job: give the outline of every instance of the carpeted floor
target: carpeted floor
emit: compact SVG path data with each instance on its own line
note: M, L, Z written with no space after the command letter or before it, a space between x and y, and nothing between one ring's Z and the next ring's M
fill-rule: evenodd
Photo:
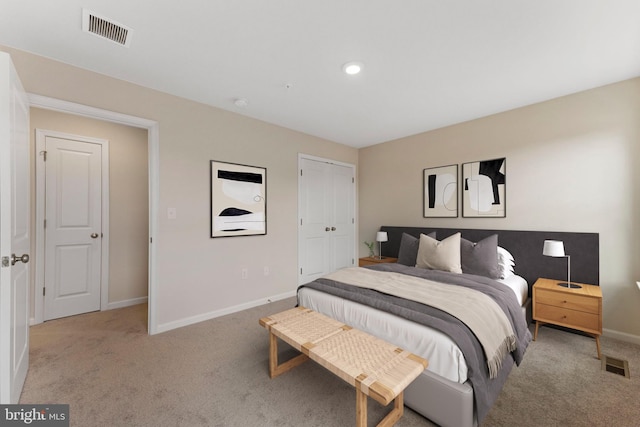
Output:
M306 363L273 380L268 377L268 333L258 325L258 318L292 307L296 302L292 298L153 336L146 334L146 305L137 306L50 321L31 328L30 368L20 403L70 403L71 425L80 427L103 426L351 426L355 420L355 394L354 389L314 363ZM497 402L485 420L482 426L637 426L640 422L640 346L602 337L602 353L630 361L631 380L602 370L593 339L550 328L541 328L537 342L532 343L521 366L513 370ZM408 409L397 425L401 427L434 426L428 420ZM388 410L369 399L369 425L375 425Z

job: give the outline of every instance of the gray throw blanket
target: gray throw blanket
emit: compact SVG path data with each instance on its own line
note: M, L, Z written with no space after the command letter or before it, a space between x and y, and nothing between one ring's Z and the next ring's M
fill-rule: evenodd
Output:
M323 277L323 278L373 290L428 305L446 312L457 318L467 325L478 339L484 350L491 379L496 378L505 356L516 348L516 340L511 324L505 314L493 299L476 290L461 286L453 286L418 277L392 272L382 272L364 268L354 267L340 269ZM478 310L468 310L473 306Z
M464 355L468 370L468 378L473 388L478 424L482 421L495 401L513 363L504 363L496 379L490 379L483 347L469 328L459 319L439 309L417 302L375 291L346 284L326 278L322 278L302 286L314 289L373 307L430 327L446 334L458 345ZM516 336L517 347L505 357L511 357L519 365L532 338L520 307L512 290L505 285L485 277L409 267L399 264L386 263L368 267L373 270L394 272L427 279L441 283L461 286L481 291L493 299L506 315Z

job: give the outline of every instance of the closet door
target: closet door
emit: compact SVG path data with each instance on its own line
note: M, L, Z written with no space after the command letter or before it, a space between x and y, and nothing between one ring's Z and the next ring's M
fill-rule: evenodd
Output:
M341 268L355 265L355 167L321 160L301 157L299 174L299 284L307 283L321 276Z

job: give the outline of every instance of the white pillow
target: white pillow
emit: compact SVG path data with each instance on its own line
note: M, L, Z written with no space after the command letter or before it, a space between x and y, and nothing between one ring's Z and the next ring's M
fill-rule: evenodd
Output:
M497 247L498 257L501 258L514 262L514 258L511 253L502 247L500 246Z
M514 270L515 262L514 258L511 253L502 247L498 246L497 250L498 256L498 266L499 274L501 279L505 279L514 275Z
M420 235L418 254L416 260L416 267L437 270L447 271L462 274L460 251L460 243L461 235L459 232L441 241L439 241L423 234Z

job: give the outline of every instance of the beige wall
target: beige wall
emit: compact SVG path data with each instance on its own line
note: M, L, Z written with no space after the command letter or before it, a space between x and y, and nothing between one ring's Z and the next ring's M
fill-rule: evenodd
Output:
M355 164L359 173L359 242L372 239L379 225L428 225L454 227L586 231L600 233L601 283L604 295L604 325L608 333L640 341L640 295L634 281L640 279L640 242L638 232L640 169L633 167L640 153L640 78L360 150L355 149L86 71L27 53L0 47L10 53L28 92L158 121L160 129L159 212L157 243L158 303L158 325L166 329L231 308L290 292L297 287L297 154L303 153ZM422 168L502 157L507 157L507 219L422 219ZM213 159L267 167L268 235L262 236L209 239L209 160ZM168 220L166 213L169 206L177 209L177 220ZM249 270L249 279L240 279L243 267ZM270 276L262 276L264 266L269 266ZM365 245L359 244L360 255L366 255Z
M110 198L109 225L109 303L125 303L129 300L136 300L147 296L148 280L148 187L147 130L36 108L31 108L30 120L32 147L31 152L35 152L35 129L52 130L82 136L105 139L109 141L109 194ZM32 188L35 188L35 171L32 175Z
M371 240L380 225L394 225L591 232L600 233L600 283L603 289L604 333L640 343L640 293L634 282L640 279L640 170L637 165L640 157L640 78L631 80L449 127L361 149L359 175L360 241ZM426 219L422 217L422 170L426 168L495 158L506 157L507 183L506 218L500 219ZM366 246L360 243L359 249L361 256L367 253Z
M297 173L298 152L358 165L358 151L352 148L138 86L13 49L0 47L10 53L25 88L28 92L153 120L159 123L160 140L159 155L159 197L158 236L153 236L157 251L157 319L160 331L205 318L219 312L295 291L297 284ZM210 239L209 234L209 163L211 159L267 167L267 235ZM177 220L167 220L167 210L171 207L177 208ZM243 280L240 273L243 268L248 268L248 278ZM269 267L270 275L263 276L264 266Z

